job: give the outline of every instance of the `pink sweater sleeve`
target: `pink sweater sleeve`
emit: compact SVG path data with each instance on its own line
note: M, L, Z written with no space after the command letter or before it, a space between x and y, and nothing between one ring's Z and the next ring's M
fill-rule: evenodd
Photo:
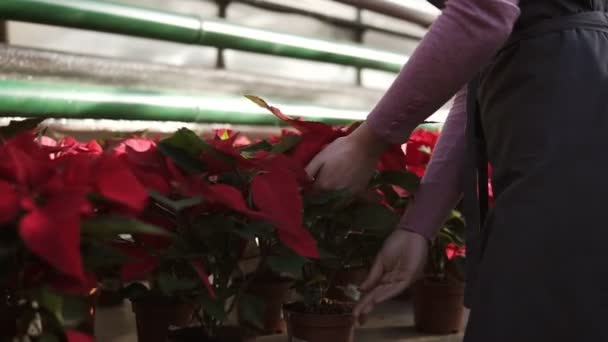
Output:
M399 227L403 229L416 232L430 240L432 240L450 212L456 205L462 194L462 182L463 176L460 172L464 166L466 147L466 136L465 132L467 119L467 88L463 87L457 94L438 141L418 191L408 208L400 223Z
M466 126L466 83L493 55L508 38L519 15L518 0L448 0L444 10L388 91L368 117L368 124L379 137L389 142L396 143L404 142L414 129L452 97L458 90L462 89L457 95L419 190L400 223L400 228L416 232L430 239L434 238L446 217L462 195L461 172L464 161L466 146L465 130Z
M486 63L508 38L519 15L518 0L448 0L445 8L426 36L421 42L410 59L387 92L367 118L368 125L381 138L392 143L403 143L415 128L444 104Z

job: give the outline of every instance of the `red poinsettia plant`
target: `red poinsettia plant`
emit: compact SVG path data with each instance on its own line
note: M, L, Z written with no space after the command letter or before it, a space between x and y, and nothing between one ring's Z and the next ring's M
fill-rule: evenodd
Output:
M282 135L261 143L257 146L265 146L270 151L279 151L302 176L299 183L301 200L297 200L303 214L299 219L316 240L320 258L306 260L299 257L280 255L281 262L273 262L273 254L268 258L272 271L289 273L297 278L297 289L303 300L296 304L306 311L317 312L323 311L323 306L335 304L326 294L334 285L336 274L346 269L368 267L385 239L394 228L400 215L405 210L410 194L414 192L419 182L419 176L407 170L406 157L400 145L391 146L379 160L374 177L362 194L354 194L343 191L318 191L310 187L310 180L302 171L309 161L327 145L337 139L347 135L357 127L358 123L345 127L332 126L318 122L309 122L289 117L279 109L254 96L247 97L275 115L296 131L283 131ZM348 287L343 289L348 297L352 297Z
M32 129L41 120L25 120L0 129L0 259L2 272L0 276L0 290L2 294L0 305L0 337L45 338L72 341L88 341L89 337L72 329L91 321L91 297L97 288L96 269L99 265L100 250L113 250L109 241L119 235L143 231L152 234L165 234L162 230L135 220L148 204L148 196L146 190L125 162L116 156L103 151L102 147L94 141L81 143L69 138L58 141L42 136Z

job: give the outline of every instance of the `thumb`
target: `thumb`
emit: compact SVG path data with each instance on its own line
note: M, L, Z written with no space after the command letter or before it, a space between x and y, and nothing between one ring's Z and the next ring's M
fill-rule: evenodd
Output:
M308 164L305 169L305 170L309 177L314 179L318 174L323 164L322 152L318 154L308 163Z
M380 257L377 257L365 281L361 284L360 289L364 291L370 291L381 279L383 272L383 265Z

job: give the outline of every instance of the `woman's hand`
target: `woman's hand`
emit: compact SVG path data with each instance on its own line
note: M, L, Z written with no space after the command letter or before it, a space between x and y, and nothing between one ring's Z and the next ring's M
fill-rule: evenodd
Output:
M418 234L400 229L397 229L386 241L378 255L366 280L361 286L361 290L364 294L363 298L357 303L353 313L356 321L363 324L376 305L394 297L398 295L411 285L423 272L427 259L429 246L427 239Z
M367 125L368 124L364 123L349 135L338 139L331 143L314 158L306 168L307 173L315 180L315 185L320 188L326 190L349 190L354 193L360 191L366 186L374 172L376 164L384 151L388 145L375 136Z

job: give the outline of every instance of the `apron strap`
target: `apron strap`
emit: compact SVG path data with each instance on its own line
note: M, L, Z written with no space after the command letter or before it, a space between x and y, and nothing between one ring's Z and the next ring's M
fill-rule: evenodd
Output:
M488 211L488 162L486 148L477 96L479 87L480 76L476 75L468 84L467 105L467 125L466 129L467 143L467 154L465 165L464 195L463 199L464 213L466 220L466 235L467 251L466 264L467 290L465 294L465 305L470 308L472 295L475 291L475 287L477 276L477 268L482 257L487 235L482 233L482 227Z

